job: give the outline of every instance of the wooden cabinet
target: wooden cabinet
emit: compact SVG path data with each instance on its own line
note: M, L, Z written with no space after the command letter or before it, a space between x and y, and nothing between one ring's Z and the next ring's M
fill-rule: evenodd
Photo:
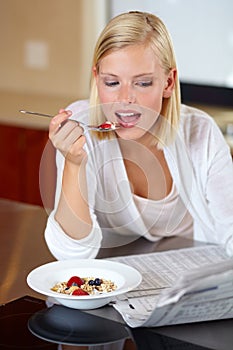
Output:
M35 204L47 207L52 209L53 203L56 174L55 163L55 151L48 138L48 131L44 130L32 129L1 124L0 127L0 197L28 203Z

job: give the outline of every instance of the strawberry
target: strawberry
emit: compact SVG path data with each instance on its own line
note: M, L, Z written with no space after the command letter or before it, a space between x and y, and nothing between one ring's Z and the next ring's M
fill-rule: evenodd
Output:
M76 276L72 276L68 281L67 283L67 287L72 287L70 286L75 285L79 287L84 283L82 279L80 277Z
M76 289L72 292L72 295L80 296L89 295L89 293L80 288Z
M111 129L112 125L112 123L110 122L106 122L98 126L98 128L103 129Z

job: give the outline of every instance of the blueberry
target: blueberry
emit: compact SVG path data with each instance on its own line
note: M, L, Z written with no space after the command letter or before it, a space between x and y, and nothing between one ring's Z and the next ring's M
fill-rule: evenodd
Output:
M102 280L98 278L96 278L94 282L94 283L96 286L100 286L102 282Z
M72 286L78 286L78 284L74 282L73 281Z
M95 285L95 281L94 280L90 280L89 279L88 284L91 286Z

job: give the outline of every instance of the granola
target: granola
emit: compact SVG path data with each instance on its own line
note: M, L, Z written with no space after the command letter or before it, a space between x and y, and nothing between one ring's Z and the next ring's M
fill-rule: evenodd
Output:
M66 282L59 282L54 285L51 289L51 290L56 292L59 293L70 295L93 295L112 292L113 291L117 289L117 287L115 283L110 280L105 279L103 278L87 277L83 277L81 278L77 276L73 276Z

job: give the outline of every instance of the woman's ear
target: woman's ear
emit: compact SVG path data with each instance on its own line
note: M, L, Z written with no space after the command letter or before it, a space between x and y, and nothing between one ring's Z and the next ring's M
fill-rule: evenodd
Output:
M97 69L95 65L92 69L93 76L96 80L97 76Z
M164 98L169 98L172 94L173 90L175 86L175 83L177 75L177 71L174 67L173 69L171 69L167 77L166 83L164 88L163 95Z

